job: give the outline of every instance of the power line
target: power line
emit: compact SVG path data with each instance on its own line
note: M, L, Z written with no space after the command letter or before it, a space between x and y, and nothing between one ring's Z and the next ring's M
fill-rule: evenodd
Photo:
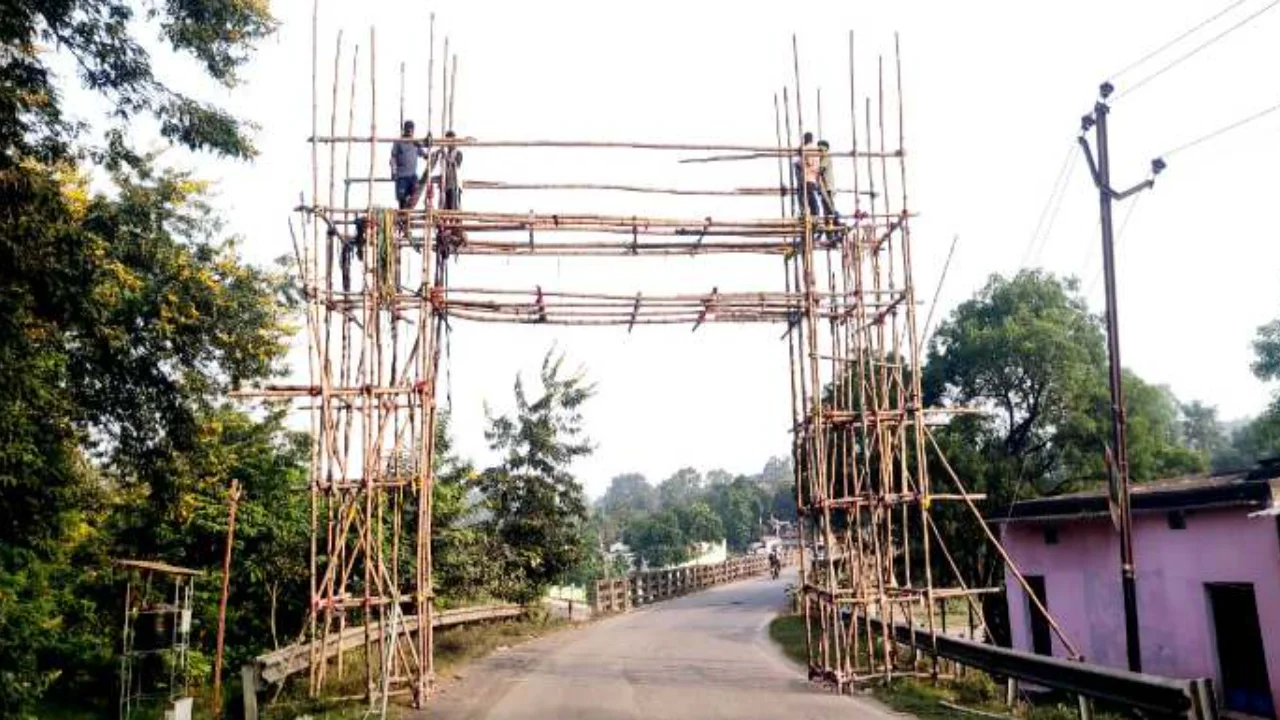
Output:
M1039 215L1033 234L1029 239L1018 268L1025 268L1030 258L1052 209L1060 195L1065 191L1066 179L1069 172L1074 153L1078 145L1073 141L1068 147L1048 197Z
M1158 157L1167 158L1177 153L1191 148L1262 118L1272 113L1280 110L1280 102L1267 108L1189 141L1181 144L1163 153Z
M1249 0L1237 0L1228 6L1207 18L1186 31L1132 62L1110 76L1113 81L1119 77L1165 51Z
M1122 219L1119 230L1116 236L1115 244L1118 245L1125 235L1126 230L1135 210L1143 196L1138 194L1128 206ZM1100 278L1105 265L1098 269L1085 292L1085 297L1088 297L1092 292Z
M1052 236L1052 232L1058 216L1065 199L1067 189L1073 176L1078 163L1071 163L1056 202L1050 214L1039 244L1032 256L1031 264L1038 264L1042 254ZM1071 156L1074 158L1074 151Z
M1175 59L1115 95L1113 101L1133 92L1168 71L1179 65L1238 29L1248 24L1263 14L1280 4L1280 0L1273 0L1258 10Z

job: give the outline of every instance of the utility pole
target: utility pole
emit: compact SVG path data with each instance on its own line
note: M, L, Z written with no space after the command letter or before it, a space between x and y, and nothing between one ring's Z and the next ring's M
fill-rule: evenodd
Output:
M215 717L220 717L222 702L221 684L226 612L229 590L229 578L235 527L236 513L241 491L239 481L233 478L229 492L228 527L223 569L222 584L218 615L214 677L213 702Z
M1151 177L1120 193L1111 187L1108 130L1107 120L1110 109L1106 101L1114 90L1110 82L1100 85L1099 96L1092 113L1083 117L1079 141L1085 154L1095 185L1099 190L1103 265L1106 301L1106 322L1112 426L1112 437L1108 466L1114 478L1111 485L1114 501L1119 507L1119 529L1121 541L1121 575L1125 621L1128 670L1142 672L1130 501L1130 485L1128 468L1125 409L1119 339L1112 209L1112 204L1154 186L1154 176L1165 168L1164 161L1157 158L1151 162ZM1095 129L1098 150L1096 163L1086 135L1090 129Z

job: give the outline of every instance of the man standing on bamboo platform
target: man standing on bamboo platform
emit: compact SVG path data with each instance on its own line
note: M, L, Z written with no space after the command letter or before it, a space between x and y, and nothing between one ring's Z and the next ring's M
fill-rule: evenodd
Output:
M462 152L454 145L447 143L442 147L437 148L432 154L430 162L433 172L432 182L441 186L441 210L460 210L461 189L459 171L462 161ZM446 142L456 140L456 133L452 130L448 130L445 135Z
M817 144L820 153L818 179L819 198L821 202L822 212L825 222L829 226L840 224L840 217L834 203L835 187L834 178L828 142L820 139Z
M803 206L807 203L810 218L819 216L819 205L820 197L818 185L819 181L820 161L819 151L813 145L813 135L810 131L803 134L803 143L801 149L801 161L796 165L797 183L797 188L800 194L801 212L803 212Z
M390 161L391 176L395 184L395 193L399 209L404 210L411 209L416 194L418 178L417 171L418 157L427 157L427 152L418 141L413 139L415 124L410 119L403 122L401 139L395 141L392 147Z
M440 186L441 192L440 210L456 211L461 209L461 186L459 172L462 161L462 153L454 143L457 136L452 129L445 133L445 143L432 152L429 162L432 174L432 183ZM456 219L442 219L438 226L438 238L448 246L461 246L465 241L465 233L460 227L447 227L458 224Z

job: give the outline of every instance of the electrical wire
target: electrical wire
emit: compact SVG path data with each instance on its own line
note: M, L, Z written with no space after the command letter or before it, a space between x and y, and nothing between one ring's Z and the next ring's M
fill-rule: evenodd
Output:
M1127 228L1135 210L1143 196L1138 194L1129 205L1121 222L1119 230L1115 237L1113 244L1113 252L1116 247L1124 236ZM1105 267L1105 262L1095 274L1086 290L1085 295L1087 297L1091 295Z
M1184 143L1162 153L1158 157L1165 158L1194 147L1262 118L1270 114L1280 110L1280 102L1267 108Z
M1200 22L1186 31L1137 59L1111 75L1109 79L1113 81L1126 73L1165 51L1226 14L1248 1L1249 0L1238 0Z
M1072 163L1069 168L1056 202L1050 214L1039 245L1033 255L1031 261L1032 266L1038 264L1047 245L1052 236L1053 229L1060 211L1065 200L1066 192L1078 164Z
M1234 24L1161 67L1112 97L1113 102L1133 92L1199 53L1238 29L1248 24L1263 14L1280 4L1280 0L1273 0L1266 5Z
M1039 215L1033 234L1029 239L1019 264L1020 269L1026 267L1049 216L1055 205L1060 206L1061 194L1065 193L1066 181L1071 169L1071 161L1078 144L1073 139L1067 150L1048 197Z

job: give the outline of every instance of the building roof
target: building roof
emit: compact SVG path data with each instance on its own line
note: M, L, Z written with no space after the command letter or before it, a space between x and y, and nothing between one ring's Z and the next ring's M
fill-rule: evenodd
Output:
M1233 507L1263 509L1280 505L1280 462L1269 461L1252 470L1214 475L1186 476L1133 484L1130 491L1133 513L1220 509ZM1092 490L1016 502L1005 512L988 519L993 522L1000 523L1077 520L1109 516L1109 510L1106 486Z

